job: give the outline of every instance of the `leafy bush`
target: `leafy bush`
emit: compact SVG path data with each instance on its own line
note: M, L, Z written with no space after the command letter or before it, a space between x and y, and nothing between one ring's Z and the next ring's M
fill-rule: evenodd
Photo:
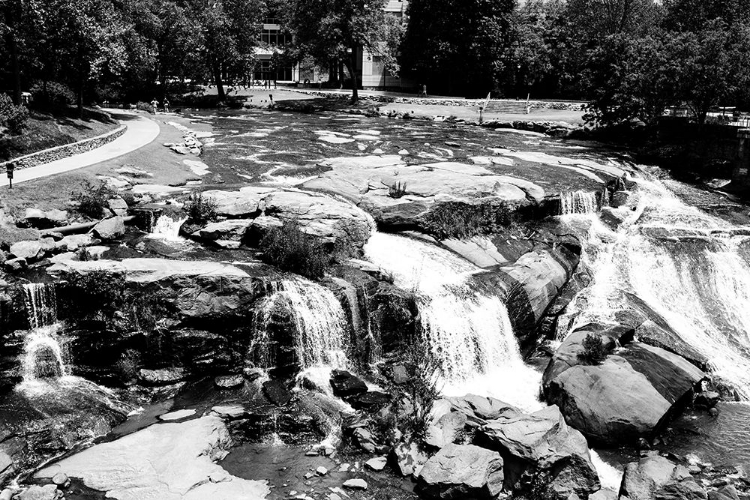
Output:
M21 105L19 106L15 105L10 97L5 94L0 94L0 125L5 126L13 134L19 134L26 125L29 115L27 108Z
M115 312L119 311L124 301L125 279L124 274L114 274L103 271L94 271L81 275L71 275L65 282L60 285L61 289L57 292L62 306L59 310L64 311L67 318L74 322L80 322L88 320L107 320L114 317Z
M389 191L388 193L389 197L396 199L403 197L406 193L406 184L399 181L397 181L389 187Z
M591 365L598 365L606 359L608 352L600 335L593 334L589 333L584 339L583 344L584 351L578 355L579 358L583 363Z
M119 360L115 363L114 370L124 382L129 382L137 378L138 369L142 362L140 353L138 351L131 349L127 349L121 356Z
M427 230L439 239L456 238L467 238L479 235L498 232L512 223L512 211L506 203L489 203L478 205L470 205L458 202L448 202L437 206L425 216L423 222Z
M145 111L151 114L155 114L155 109L150 103L142 102L144 101L140 101L136 104L136 108L139 110Z
M186 211L191 222L196 223L201 223L213 221L217 220L217 205L216 201L208 197L204 197L201 192L191 194L183 209Z
M434 402L440 398L440 390L438 386L440 368L434 358L428 355L428 350L423 341L418 341L407 347L404 358L405 364L413 369L411 375L403 387L406 396L401 398L393 405L393 411L398 412L400 421L399 426L406 434L410 434L415 439L424 439L429 423L429 416Z
M259 247L263 254L262 260L283 270L296 273L314 279L323 277L330 264L330 257L320 243L313 237L303 232L296 221L284 222L283 227L270 229L260 241Z
M65 85L55 82L36 82L29 91L32 95L32 106L36 109L49 112L62 112L67 111L69 105L74 103L76 100L75 94Z
M108 208L108 200L118 194L108 186L103 180L98 186L87 180L82 182L80 190L71 192L72 199L78 202L78 212L89 217L99 219L103 218Z

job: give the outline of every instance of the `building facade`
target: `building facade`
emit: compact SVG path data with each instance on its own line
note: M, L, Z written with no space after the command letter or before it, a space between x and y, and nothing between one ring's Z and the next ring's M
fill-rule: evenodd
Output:
M297 64L293 66L281 66L274 54L282 53L285 45L291 42L290 36L283 33L278 19L274 17L268 17L263 24L261 34L261 46L255 50L256 65L253 77L256 81L272 80L284 84L303 84L307 81L311 85L328 82L330 71L316 67ZM357 76L362 88L367 89L389 89L393 90L414 88L412 83L393 75L386 69L381 56L373 54L361 48L357 55ZM385 7L386 14L405 22L405 13L409 0L389 0Z

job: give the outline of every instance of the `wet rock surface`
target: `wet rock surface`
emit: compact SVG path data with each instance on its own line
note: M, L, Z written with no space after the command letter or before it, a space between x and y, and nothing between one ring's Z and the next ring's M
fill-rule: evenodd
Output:
M700 382L706 378L706 374L681 357L661 349L637 342L628 342L633 332L626 329L605 329L592 325L571 334L562 344L547 367L543 381L548 401L559 406L569 423L595 441L609 444L632 443L641 437L650 438L665 427L670 417L691 403L694 393ZM607 356L600 364L586 364L581 357L584 351L583 342L590 334L604 339L605 348L611 351L621 340L626 346Z

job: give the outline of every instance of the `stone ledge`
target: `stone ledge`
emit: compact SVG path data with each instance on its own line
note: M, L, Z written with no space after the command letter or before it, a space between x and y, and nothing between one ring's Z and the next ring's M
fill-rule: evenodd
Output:
M116 129L101 135L91 138L51 148L12 159L8 161L0 163L0 168L4 168L11 162L16 164L16 170L20 170L40 165L90 151L113 141L123 135L127 129L126 125L122 124Z

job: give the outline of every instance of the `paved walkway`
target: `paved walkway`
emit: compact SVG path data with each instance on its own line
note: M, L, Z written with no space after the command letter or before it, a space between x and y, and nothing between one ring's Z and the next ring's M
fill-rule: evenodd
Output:
M160 127L156 122L141 115L117 109L107 109L114 117L127 126L127 130L119 137L113 141L90 151L59 160L29 168L16 171L14 175L14 184L75 170L118 157L138 149L152 142L160 134ZM7 179L2 184L7 185Z

